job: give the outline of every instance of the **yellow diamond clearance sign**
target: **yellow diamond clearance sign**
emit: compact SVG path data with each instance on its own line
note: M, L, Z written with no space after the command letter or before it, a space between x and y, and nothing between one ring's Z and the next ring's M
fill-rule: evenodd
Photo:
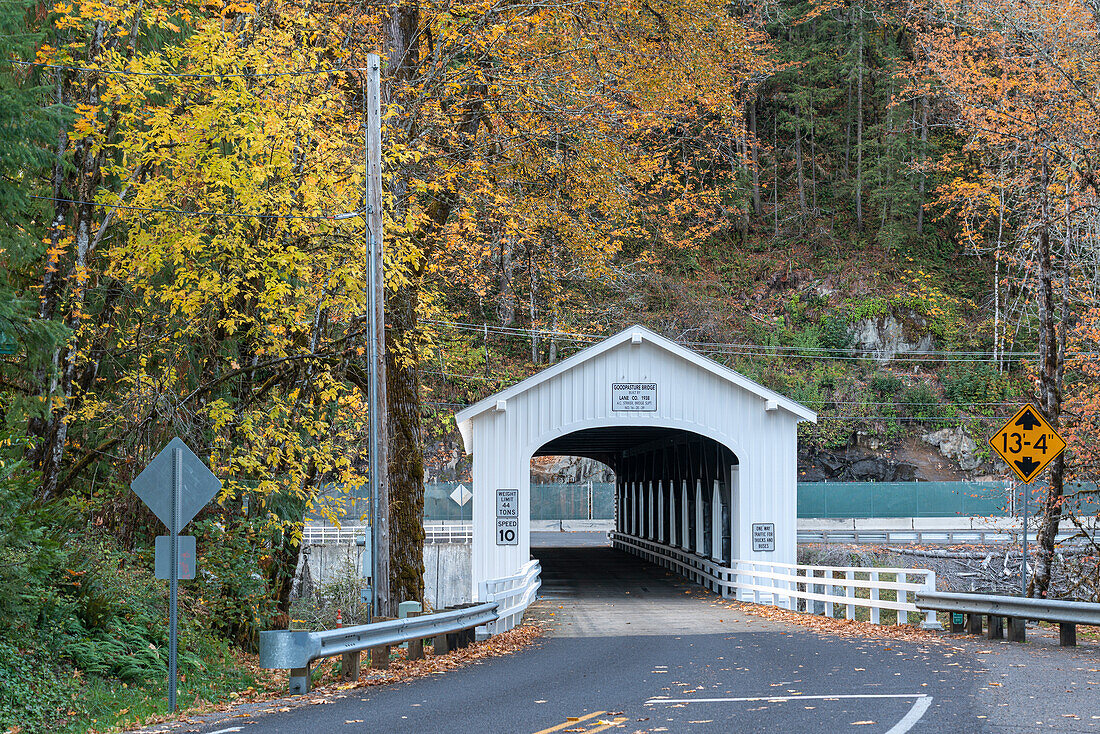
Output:
M1002 428L989 439L989 443L996 453L1002 457L1012 470L1023 482L1029 483L1055 458L1066 448L1066 443L1034 407L1029 404L1022 407Z

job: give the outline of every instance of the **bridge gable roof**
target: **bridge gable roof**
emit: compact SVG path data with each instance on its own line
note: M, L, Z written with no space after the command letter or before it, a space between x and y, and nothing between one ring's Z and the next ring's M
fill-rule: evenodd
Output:
M573 369L625 343L631 342L637 338L678 357L682 360L766 401L774 401L776 406L803 420L816 422L817 414L805 406L752 380L745 376L656 333L640 325L634 325L585 349L554 365L506 389L489 396L455 414L456 421L465 441L469 438L469 423L478 415L495 407L499 401L509 401L529 391L533 388Z

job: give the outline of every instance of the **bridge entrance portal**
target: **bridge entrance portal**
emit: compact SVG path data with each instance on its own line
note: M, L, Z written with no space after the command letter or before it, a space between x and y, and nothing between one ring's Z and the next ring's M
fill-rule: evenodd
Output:
M619 534L675 547L712 561L746 560L795 563L797 423L816 420L815 412L641 326L634 326L456 414L466 451L473 454L473 596L480 600L480 582L512 574L530 559L530 461L534 456L567 455L588 457L607 464L615 473L615 529Z

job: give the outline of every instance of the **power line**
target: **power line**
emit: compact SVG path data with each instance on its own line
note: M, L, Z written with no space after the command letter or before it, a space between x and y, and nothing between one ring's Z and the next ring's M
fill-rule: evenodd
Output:
M259 73L185 73L147 72L62 65L39 62L30 62L8 59L7 62L11 64L77 72L100 73L110 75L137 76L169 78L268 78L316 75L354 71L366 71L366 67L334 67L328 68L281 72Z
M1007 420L1010 416L959 415L953 416L890 416L876 415L870 416L848 415L830 415L818 414L819 420L887 420L911 422L943 420L970 420L974 419L987 420Z
M904 406L925 405L937 405L941 403L937 402L925 401L904 401L882 402L865 401L843 400L833 400L826 399L822 400L799 400L798 402L808 405L827 405L825 404L848 405ZM975 406L985 407L994 406L1001 406L1009 403L1012 401L982 402L952 402L956 405Z
M764 356L853 361L858 361L879 359L873 353L863 354L855 350L817 347L802 347L780 346L746 343L730 343L687 341L679 343L707 354L716 354L751 357ZM424 323L472 332L491 332L496 334L518 336L556 337L583 343L601 340L607 335L590 334L518 327L507 327L451 321L424 319ZM991 362L995 356L990 352L964 351L957 352L940 350L906 354L898 354L886 360L899 363L948 362ZM998 354L1004 358L1023 359L1038 357L1036 352L1006 352ZM1087 353L1080 353L1072 356L1094 356ZM844 350L848 354L836 354Z
M908 422L945 421L956 421L977 419L982 420L1007 420L1008 416L970 416L966 415L952 416L894 416L872 415L867 416L851 415L818 415L819 421L827 420L864 421L878 420ZM474 403L458 403L438 401L425 401L423 405L451 408L464 408L468 407Z
M284 213L250 213L222 212L210 210L186 210L157 207L140 207L118 204L84 201L64 198L37 196L32 196L28 198L70 204L80 206L92 206L100 208L107 208L159 213L165 213L186 216L214 216L232 218L279 219L291 219L329 221L336 221L336 215L300 215ZM359 215L359 211L354 214Z

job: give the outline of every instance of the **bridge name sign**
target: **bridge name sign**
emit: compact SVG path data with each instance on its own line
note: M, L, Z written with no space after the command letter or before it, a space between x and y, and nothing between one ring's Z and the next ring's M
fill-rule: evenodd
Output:
M612 383L612 411L645 412L657 412L657 383Z

